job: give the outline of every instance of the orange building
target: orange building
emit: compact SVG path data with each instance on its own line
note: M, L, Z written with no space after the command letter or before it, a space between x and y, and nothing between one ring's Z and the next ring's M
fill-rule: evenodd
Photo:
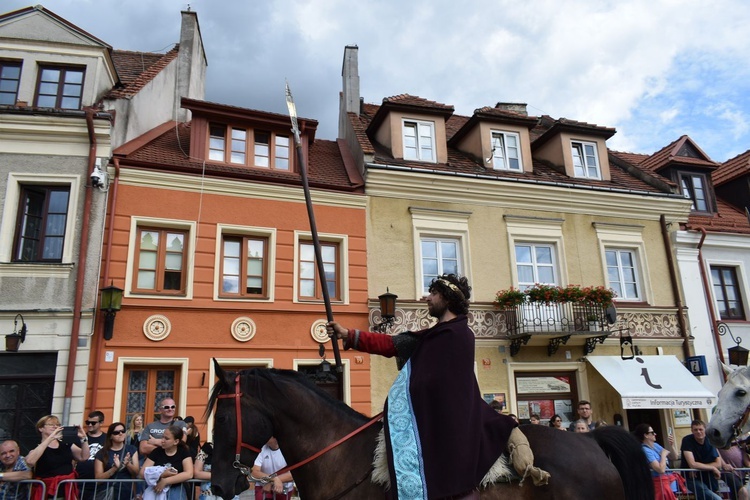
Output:
M314 257L309 220L288 116L183 98L182 105L193 116L189 123L169 122L116 149L109 169L114 179L105 225L101 283L124 289L122 307L116 316L111 340L104 340L102 318L98 318L91 364L86 408L104 411L108 421L128 421L133 414L143 412L147 423L158 417L158 404L163 397L174 397L180 416L193 415L202 429L203 439L211 437L202 420L214 375L213 358L228 370L256 366L301 370L357 410L370 412L369 357L343 351L343 376L335 382L321 367L319 345L326 345L326 361L335 362L324 327L326 314ZM336 141L315 140L316 120L300 119L301 138L325 269L325 278L336 319L348 325L367 327L368 314L366 251L366 202L362 178L344 148Z

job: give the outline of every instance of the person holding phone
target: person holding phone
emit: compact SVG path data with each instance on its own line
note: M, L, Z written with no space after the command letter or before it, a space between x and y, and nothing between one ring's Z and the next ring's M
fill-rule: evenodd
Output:
M73 468L73 461L82 462L89 458L88 438L80 426L76 426L76 436L80 445L63 439L63 428L58 417L54 415L47 415L38 420L36 427L41 437L41 443L26 456L26 461L29 466L34 468L36 478L41 479L46 485L48 497L52 497L56 494L58 483L66 479L76 479L77 476ZM65 483L64 498L78 497L78 488L74 482ZM63 492L59 492L59 496L63 496Z
M194 472L193 460L188 447L184 441L184 432L182 427L173 424L164 431L161 447L154 449L145 461L140 473L140 477L144 478L149 486L144 493L144 499L154 497L162 492L166 493L166 500L184 500L188 498L187 491L182 484L193 478Z

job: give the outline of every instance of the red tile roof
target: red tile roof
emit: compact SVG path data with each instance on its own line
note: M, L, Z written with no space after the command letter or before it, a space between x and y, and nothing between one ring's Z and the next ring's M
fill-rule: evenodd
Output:
M141 146L137 145L138 139L120 147L114 153L124 155L120 164L127 164L153 170L177 171L201 175L205 168L205 174L210 176L238 178L257 181L301 185L300 173L249 167L213 162L204 162L200 159L188 157L186 153L190 150L190 124L179 124L175 127L166 124L161 129L155 129L155 137ZM310 147L308 165L308 179L310 187L349 191L361 191L361 177L351 176L346 167L337 141L318 140Z
M382 107L374 104L363 104L359 115L352 113L348 114L350 121L365 154L374 154L374 163L409 168L419 171L453 173L511 180L530 180L585 187L599 187L642 192L665 193L665 191L629 174L625 169L615 164L611 164L611 180L607 181L572 178L561 172L558 167L543 161L534 160L532 173L517 173L486 168L476 158L453 147L448 146L448 162L444 164L402 160L394 158L386 148L374 142L367 134L367 129ZM448 142L472 117L453 114L446 118L446 133ZM565 119L565 124L580 126L596 129L609 133L613 129ZM479 108L483 111L490 110L508 116L528 118L520 113L514 113L493 108ZM548 117L541 117L546 120L541 134L558 121Z
M717 199L717 213L709 216L705 215L697 215L691 214L684 229L693 230L697 230L702 227L708 231L715 232L723 232L743 234L750 234L750 222L747 216L743 211L720 199Z
M105 99L129 98L136 94L173 60L178 56L179 44L165 54L116 50L112 52L113 63L120 79L120 84L111 90L105 95Z
M448 105L425 99L418 96L414 96L407 94L402 94L394 96L383 98L383 104L398 104L435 109L440 109L453 112L454 108L452 105Z
M714 186L719 186L723 184L734 180L743 176L750 175L750 150L749 150L733 158L728 160L721 165L712 174L712 179Z
M639 165L646 170L657 171L662 169L673 163L677 163L683 165L689 165L710 168L712 169L717 167L717 163L712 161L686 134L679 138L655 153L651 155ZM700 157L693 157L678 154L684 147L688 147L694 150Z

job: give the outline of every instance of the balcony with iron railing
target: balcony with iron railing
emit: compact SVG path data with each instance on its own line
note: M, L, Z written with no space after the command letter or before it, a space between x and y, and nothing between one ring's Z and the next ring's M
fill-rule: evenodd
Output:
M525 302L512 307L507 307L503 310L505 318L507 334L511 342L510 353L513 357L518 353L522 345L527 345L531 339L542 339L547 345L548 355L552 356L558 349L560 345L566 345L572 338L583 339L584 355L589 354L594 351L597 343L601 344L611 334L610 323L607 318L607 308L603 303L581 301L583 302Z

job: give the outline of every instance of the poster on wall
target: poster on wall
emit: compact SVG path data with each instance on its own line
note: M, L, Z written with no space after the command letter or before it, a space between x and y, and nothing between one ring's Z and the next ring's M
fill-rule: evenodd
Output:
M489 405L493 400L499 402L502 406L502 410L506 410L507 406L505 395L505 393L483 393L483 398Z
M548 420L555 414L555 405L554 400L533 400L524 402L523 405L519 405L519 412L521 406L525 407L528 417L521 417L519 414L519 418L529 418L531 414L538 414L541 420Z
M690 426L692 420L690 413L688 409L674 409L673 412L675 426L680 426L678 427L686 426L684 427Z
M561 376L557 377L551 376L535 376L531 377L516 377L517 391L520 394L553 393L568 393L571 391L570 378L566 376Z
M562 417L564 423L571 422L574 417L573 412L573 406L571 400L555 400L554 403L555 405L554 412Z

